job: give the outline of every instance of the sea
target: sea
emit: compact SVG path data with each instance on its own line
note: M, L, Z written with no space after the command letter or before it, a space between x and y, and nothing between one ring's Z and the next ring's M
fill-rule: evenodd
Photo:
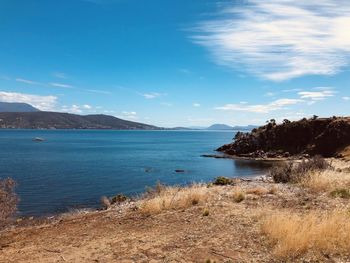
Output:
M16 191L20 199L18 210L20 216L46 216L78 209L99 207L101 196L113 196L120 193L129 196L137 196L144 192L146 188L154 186L158 181L167 185L186 185L197 182L208 183L218 176L235 177L247 177L263 175L270 166L265 163L254 161L207 158L200 156L204 154L216 154L215 149L224 144L231 142L236 132L232 131L124 131L102 130L0 130L0 178L12 177L17 183ZM33 141L37 137L43 138L45 141Z

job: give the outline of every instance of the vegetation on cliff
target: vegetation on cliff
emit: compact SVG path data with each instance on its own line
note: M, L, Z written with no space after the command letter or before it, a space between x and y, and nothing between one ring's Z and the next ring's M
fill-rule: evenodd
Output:
M350 145L350 118L341 117L323 118L314 117L310 119L305 118L301 120L292 122L288 120L284 120L282 124L276 124L276 121L272 119L266 125L252 130L252 132L246 133L239 132L235 135L234 142L223 146L217 150L230 155L249 157L288 157L292 155L308 154L309 155L321 155L325 157L330 157L339 155L346 147Z

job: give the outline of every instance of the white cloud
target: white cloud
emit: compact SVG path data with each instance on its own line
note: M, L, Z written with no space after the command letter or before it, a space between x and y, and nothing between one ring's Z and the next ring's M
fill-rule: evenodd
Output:
M344 99L342 100L349 101L350 99L350 97L346 96L341 98Z
M134 111L122 111L121 115L115 116L122 119L124 119L134 121L138 119L137 113Z
M0 101L5 102L14 102L27 103L35 107L40 110L47 111L49 111L54 110L57 102L57 97L55 96L44 96L28 94L11 92L0 92Z
M302 91L298 92L298 96L299 95L301 99L311 99L312 101L316 101L323 100L329 97L333 97L335 93L335 91L329 90L322 90L320 91Z
M92 106L88 105L89 104L84 104L82 107L85 109L89 109L87 110L92 109Z
M337 73L350 63L350 0L312 0L306 1L284 0L246 0L244 5L227 8L221 13L222 17L201 23L197 29L199 33L193 37L194 41L208 48L214 56L215 61L219 64L246 71L263 78L274 81L281 81L307 75L332 75Z
M149 93L141 94L144 98L149 99L154 99L162 96L163 94L158 93L156 92L151 92L153 93Z
M92 113L96 112L97 106L95 109L93 106L86 104L80 105L76 104L72 104L74 105L68 106L66 105L62 106L61 111L63 112L67 112L77 114L88 113Z
M83 111L81 106L74 104L70 106L63 106L61 110L62 112L66 112L76 114L81 114Z
M62 88L73 88L73 86L67 84L57 83L48 83L52 86Z
M199 103L193 103L193 107L200 107L202 105Z
M227 104L223 106L214 108L218 110L231 111L238 111L256 113L268 113L272 111L281 110L286 108L286 106L294 105L303 102L303 100L297 99L289 99L285 98L283 99L279 99L267 104L258 104L254 105L246 104Z

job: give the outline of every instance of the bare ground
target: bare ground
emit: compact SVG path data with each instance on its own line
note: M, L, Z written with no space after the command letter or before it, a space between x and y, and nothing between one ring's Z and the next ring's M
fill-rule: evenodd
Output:
M61 216L36 225L24 226L20 223L0 233L0 262L6 263L35 262L187 262L245 262L350 262L350 255L327 255L308 253L299 258L283 259L275 257L273 246L261 232L260 225L266 215L279 211L297 212L302 214L315 210L331 210L335 208L350 209L349 201L345 199L331 198L325 194L316 194L296 186L276 184L262 180L254 180L250 182L244 181L237 182L237 186L214 186L209 188L210 197L206 203L194 205L186 209L173 209L149 216L143 214L137 209L140 201L125 203L104 211L86 213ZM265 188L271 192L262 194L245 194L245 200L239 203L235 202L231 195L239 186L243 191L256 188ZM208 216L203 215L205 210L210 211Z

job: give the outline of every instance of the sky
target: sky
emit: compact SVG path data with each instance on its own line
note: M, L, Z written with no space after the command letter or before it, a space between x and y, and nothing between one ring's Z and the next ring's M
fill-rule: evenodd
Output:
M273 118L279 121L286 119L294 120L312 116L350 115L350 2L346 0L311 0L305 1L283 0L219 0L146 0L0 0L0 102L25 102L45 111L55 111L79 114L107 114L121 118L165 127L186 126L207 126L216 122L234 125L262 124Z

